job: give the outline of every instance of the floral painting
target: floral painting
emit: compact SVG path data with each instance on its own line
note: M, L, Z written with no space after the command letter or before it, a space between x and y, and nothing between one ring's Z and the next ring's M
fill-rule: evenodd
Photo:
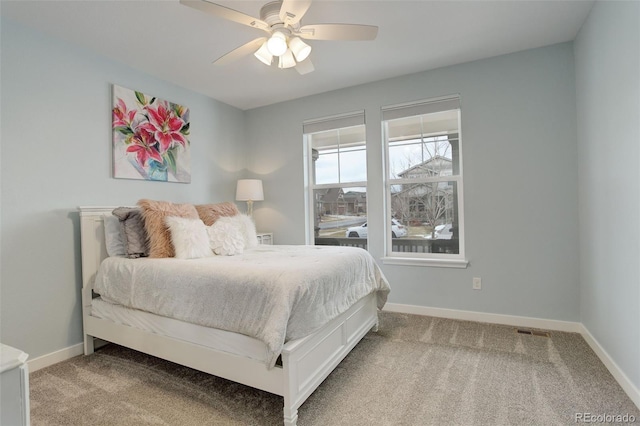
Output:
M113 94L112 124L113 132L113 154L114 178L120 178L189 183L191 179L190 167L189 116L189 109L184 106L146 95L140 92L113 85Z

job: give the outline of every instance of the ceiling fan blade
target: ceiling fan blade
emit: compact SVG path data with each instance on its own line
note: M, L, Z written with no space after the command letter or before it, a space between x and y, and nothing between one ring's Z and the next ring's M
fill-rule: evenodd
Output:
M308 9L311 3L311 0L284 0L281 7L279 15L280 19L284 22L285 25L294 25L300 21Z
M245 25L255 28L258 28L267 31L269 30L269 25L265 22L259 19L250 16L243 13L206 0L180 0L181 4L185 5L212 15Z
M355 41L362 40L372 40L376 38L378 30L377 26L353 24L314 24L302 26L298 35L302 38L313 40L351 40Z
M314 71L315 68L314 68L313 64L309 58L308 58L303 61L298 63L295 68L297 70L299 74L304 75Z
M232 62L242 57L253 53L260 48L261 45L266 41L266 37L260 37L249 42L237 48L215 60L213 63L216 65L224 65L228 63Z

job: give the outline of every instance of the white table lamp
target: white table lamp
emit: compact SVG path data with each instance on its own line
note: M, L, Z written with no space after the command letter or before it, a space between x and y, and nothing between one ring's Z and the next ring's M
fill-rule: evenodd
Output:
M236 201L247 201L247 214L252 217L253 211L253 201L264 201L263 187L261 179L241 179L237 181Z

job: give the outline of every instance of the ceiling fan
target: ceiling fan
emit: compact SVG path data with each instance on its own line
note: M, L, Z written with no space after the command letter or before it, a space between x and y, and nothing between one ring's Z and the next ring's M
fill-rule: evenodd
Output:
M271 65L277 56L277 66L282 69L294 67L301 74L306 74L314 70L313 65L308 57L312 48L302 40L372 40L376 38L378 30L377 26L353 24L323 24L301 25L301 20L311 4L311 0L278 0L265 4L260 11L260 20L246 14L206 0L179 0L182 4L215 16L265 31L267 35L250 41L215 60L214 64L222 65L231 62L251 53L264 64Z

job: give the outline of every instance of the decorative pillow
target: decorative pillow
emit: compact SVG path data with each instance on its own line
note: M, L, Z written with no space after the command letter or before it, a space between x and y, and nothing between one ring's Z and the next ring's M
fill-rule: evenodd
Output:
M164 220L167 216L171 216L195 219L198 219L198 214L194 206L190 204L176 204L169 202L144 199L138 201L138 206L140 206L144 220L144 226L147 233L149 246L149 257L158 258L174 257L174 249L171 240L171 234Z
M121 231L121 226L119 218L112 215L104 217L105 240L107 253L109 257L118 256L122 256L126 255L125 247Z
M211 226L221 217L229 217L234 216L240 213L236 205L232 202L222 202L224 203L197 205L195 207L200 218L205 224L207 226Z
M172 244L175 251L175 257L182 259L191 259L214 256L209 244L209 237L207 232L207 228L200 219L192 219L170 216L166 216L165 221L170 231Z
M147 243L147 235L143 218L142 213L140 209L127 207L119 207L113 210L112 214L119 219L120 223L122 240L124 245L125 255L130 258L136 258L145 256L149 256L149 249Z
M243 253L244 247L244 237L240 229L236 224L227 221L217 220L212 226L208 227L209 243L211 248L216 255L227 255L229 256Z
M251 217L245 214L239 214L229 218L237 225L244 238L244 248L253 248L258 246L258 235L256 231L256 225Z

